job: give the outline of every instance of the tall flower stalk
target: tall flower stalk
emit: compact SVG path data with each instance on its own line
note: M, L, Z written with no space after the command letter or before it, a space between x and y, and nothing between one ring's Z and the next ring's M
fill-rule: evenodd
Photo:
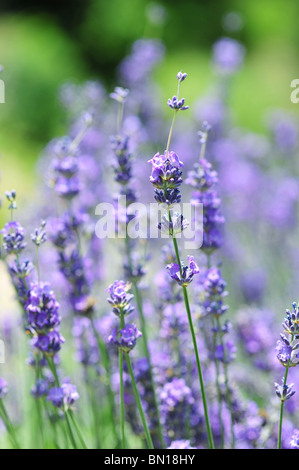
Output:
M125 284L124 281L116 281L106 290L110 293L110 297L106 300L113 306L113 312L119 319L119 327L113 329L112 333L109 337L109 342L117 346L119 350L119 364L120 386L120 413L122 444L122 448L125 448L125 428L123 371L123 354L125 356L138 409L144 430L148 448L152 449L154 448L141 400L137 387L133 371L129 354L132 349L136 346L137 339L143 335L137 328L135 324L125 324L125 316L129 315L134 309L130 304L130 303L134 296L129 293L130 288L130 284Z
M2 248L5 255L9 259L8 263L9 269L23 312L23 322L26 332L30 339L30 343L34 357L41 357L40 361L35 358L36 376L37 380L33 395L37 400L44 395L47 395L47 400L52 402L55 406L60 407L64 404L63 410L72 444L77 447L72 437L72 429L68 418L69 406L80 397L72 384L65 384L58 387L58 375L55 361L62 345L65 341L59 330L61 319L59 311L59 305L50 284L40 280L40 273L38 268L37 281L26 282L28 277L34 266L27 261L21 263L20 256L26 246L24 229L18 222L10 220L1 231L3 238ZM39 266L38 259L38 252L40 245L46 241L45 222L42 221L41 226L34 231L31 238L36 247L37 255L37 267ZM47 363L57 385L58 389L50 388L51 383L43 378L42 371ZM40 423L40 429L42 429L42 414L38 403L37 410ZM5 194L11 203L9 195L13 194L14 210L17 206L15 202L16 197L15 192ZM58 405L57 401L57 395L62 396ZM53 394L56 399L52 400Z
M182 232L185 226L184 218L177 213L176 218L180 223L174 223L173 215L171 211L175 205L181 201L181 196L179 188L182 182L182 170L183 164L175 153L170 150L170 144L177 112L186 110L190 107L185 105L185 99L179 99L180 86L187 76L186 73L179 72L177 75L178 83L177 95L168 100L168 105L174 112L167 143L166 149L164 155L157 154L148 162L152 164L152 172L150 180L155 188L155 198L158 203L166 207L168 219L167 221L169 234L172 239L177 262L167 266L171 277L182 287L185 306L189 324L195 355L198 375L202 397L208 439L210 448L214 449L213 437L210 423L201 364L199 355L195 331L193 323L188 293L187 287L193 279L193 276L199 272L198 268L193 257L189 256L188 259L189 265L184 265L181 261L176 236L176 234Z
M149 365L149 370L152 389L152 394L157 417L157 433L159 437L161 447L165 449L165 444L162 430L161 419L154 378L152 362L150 353L146 322L143 309L143 301L139 286L140 280L145 273L142 263L139 258L138 254L131 249L135 246L129 236L128 229L129 216L125 213L125 248L127 260L124 265L126 277L132 284L138 312L142 329L143 349ZM119 103L117 122L117 135L111 138L111 146L115 156L114 170L115 174L115 180L120 186L120 196L125 196L126 200L126 210L128 205L137 201L137 197L135 189L132 183L132 158L129 147L129 138L121 134L122 125L123 121L124 105L130 90L119 87L116 87L114 91L109 96Z
M212 318L212 324L213 342L212 346L216 372L216 386L218 399L219 413L219 421L221 432L221 448L224 444L224 428L222 414L222 396L220 380L220 363L222 361L225 379L225 393L230 413L231 435L231 447L235 448L234 421L231 399L231 393L229 387L228 365L234 357L235 348L231 340L224 343L223 338L229 331L228 322L221 326L221 317L227 311L228 306L224 305L223 301L227 293L225 289L226 285L225 281L222 277L219 269L211 266L211 262L212 256L215 252L222 244L222 237L221 228L225 221L220 208L221 200L215 188L215 186L218 181L218 175L209 162L205 158L205 154L208 137L211 127L207 121L204 121L199 132L201 148L199 161L195 164L193 169L188 173L188 177L186 181L195 191L192 195L191 203L195 205L199 203L203 205L203 242L200 250L205 253L207 266L202 287L203 289L203 296L202 305L204 313Z
M280 340L278 340L276 348L277 358L281 364L285 367L285 373L280 385L275 382L275 391L281 402L280 410L278 434L277 444L277 448L280 449L282 440L282 430L284 406L285 402L291 398L296 393L293 389L294 384L288 385L287 384L288 375L290 367L295 367L299 362L299 308L296 302L294 302L292 312L288 308L286 311L286 315L283 323L284 333L280 335Z

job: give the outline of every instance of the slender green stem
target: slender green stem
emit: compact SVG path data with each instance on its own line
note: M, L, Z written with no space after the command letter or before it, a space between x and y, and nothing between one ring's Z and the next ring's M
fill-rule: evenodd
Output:
M77 449L77 446L72 429L68 414L68 410L64 409L64 414L66 421L66 425L69 435L72 444L75 449ZM50 369L53 374L55 381L57 387L60 387L60 383L56 368L53 357L46 356L48 364Z
M40 283L40 277L39 262L39 248L40 247L36 246L36 267L37 271L38 283Z
M156 412L158 428L158 432L159 438L162 448L166 447L163 435L163 432L161 422L161 417L157 397L153 374L153 368L149 349L148 345L147 328L143 310L142 302L139 289L136 282L133 282L135 296L139 314L141 323L141 327L145 354L148 362L149 368L150 377L151 385L153 396L154 404Z
M170 145L170 143L172 135L175 122L177 113L177 110L175 110L172 121L168 138L166 149L166 156L168 156Z
M119 105L117 119L117 132L119 133L121 129L122 125L124 109L124 103L122 102L120 102Z
M284 407L284 403L285 403L282 399L281 401L280 413L279 424L278 442L277 447L279 449L281 449L281 445L282 429L283 415ZM286 385L288 375L289 367L289 362L286 367L285 373L284 380L283 384Z
M98 344L106 374L106 383L108 395L109 408L110 416L110 420L115 439L117 447L120 442L120 440L117 429L116 413L116 409L113 390L112 389L110 369L110 361L109 356L107 353L106 347L101 338L95 326L93 318L91 318L91 325L96 339Z
M162 448L166 448L165 444L161 422L160 410L159 408L154 379L152 362L148 344L147 327L144 315L143 308L142 299L140 291L137 283L134 279L133 284L135 297L139 315L140 318L142 334L144 351L148 362L153 399L157 417L158 431L159 438ZM129 264L132 271L132 265L131 252L129 244L129 240L126 236L126 248L128 259Z
M225 379L225 384L227 400L230 413L231 435L231 448L235 449L235 444L234 425L234 420L232 407L231 396L229 388L229 383L228 370L227 363L225 363L225 348L223 343L223 339L221 333L219 333L220 337L221 345L223 349L224 353L224 364L223 364ZM219 316L217 316L217 321L218 331L221 332L221 324Z
M206 145L207 143L205 139L205 143L204 141L201 145L200 153L200 157L198 158L202 159L204 158L206 149Z
M2 399L0 399L0 416L2 419L4 423L6 428L12 444L15 449L19 449L20 447L17 441L15 434L13 425L11 423L3 403Z
M87 450L87 446L84 440L81 432L77 422L73 414L72 410L67 410L67 413L70 417L73 425L75 429L79 439L82 447L83 447L83 449Z
M124 400L124 392L123 371L123 352L120 347L119 350L119 365L120 387L120 414L121 436L121 448L125 450L125 421ZM120 313L120 327L122 330L125 326L124 315L122 311Z
M191 333L193 344L196 360L198 374L203 402L205 419L208 437L210 449L214 449L214 445L212 433L209 419L207 403L205 392L204 384L198 350L195 332L194 329L191 312L189 301L188 294L186 286L183 286L184 301L188 319L190 331ZM182 275L182 267L176 238L173 236L172 238L175 252L178 265L179 265L180 272ZM169 217L169 221L171 222L171 213L169 209L168 213Z
M77 446L75 438L73 432L71 424L69 418L68 411L66 410L64 410L64 414L66 419L67 428L69 433L69 436L72 444L75 450L76 448L77 450Z
M92 417L94 422L94 431L95 445L96 449L101 449L102 447L101 443L100 426L101 417L100 414L102 408L101 404L96 399L94 386L91 382L90 375L90 368L85 364L84 371L84 380L86 384L88 396L90 403L92 413Z
M120 417L121 437L121 448L125 450L125 423L124 402L124 393L123 372L123 353L121 349L119 347L119 366L120 386L119 392L120 394Z
M221 433L221 445L220 443L221 448L223 448L224 442L224 429L222 417L222 400L220 382L219 378L220 374L219 364L218 360L215 359L216 377L216 384L218 403L218 414ZM217 333L214 332L213 337L213 351L215 351L216 347ZM214 317L213 320L213 326L215 326Z
M203 378L199 356L196 338L192 318L188 297L187 288L183 285L183 290L185 305L187 313L189 325L191 333L194 348L197 366L198 374L203 402L205 419L208 437L209 445L211 449L214 449L214 444L213 439L212 432L209 419L207 403Z
M126 359L128 368L135 397L140 416L143 426L145 433L146 438L148 447L150 449L154 449L154 448L150 433L147 423L145 415L143 409L142 404L134 376L130 359L129 354L125 354Z

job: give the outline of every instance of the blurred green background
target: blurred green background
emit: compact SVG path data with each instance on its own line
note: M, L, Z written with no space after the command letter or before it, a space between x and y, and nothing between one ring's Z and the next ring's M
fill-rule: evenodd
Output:
M173 91L173 76L180 70L187 71L190 77L184 94L189 104L208 89L213 73L210 66L211 48L214 42L223 35L228 35L242 41L247 50L245 65L235 79L231 97L231 104L238 124L256 132L263 131L265 110L279 107L298 113L299 106L290 102L290 81L299 76L299 30L298 26L299 0L231 0L212 2L205 0L164 0L156 4L149 0L98 0L32 1L2 0L0 8L0 63L5 68L1 76L5 84L5 104L0 104L0 147L1 193L13 188L28 199L38 177L34 169L35 162L41 151L52 137L66 133L66 119L58 100L58 91L61 84L68 80L79 83L88 78L100 79L110 92L115 85L115 69L136 39L145 36L162 38L166 46L166 59L156 70L156 78L166 99ZM237 31L227 32L224 19L229 12L238 12L243 27ZM164 8L164 21L154 23L149 20L149 13L157 4ZM0 211L1 225L6 217L5 211Z

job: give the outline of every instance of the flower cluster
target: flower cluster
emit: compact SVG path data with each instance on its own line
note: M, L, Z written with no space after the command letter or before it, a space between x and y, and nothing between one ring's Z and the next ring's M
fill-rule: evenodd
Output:
M199 269L197 265L194 260L194 256L188 256L188 261L189 265L185 265L181 264L181 268L178 263L174 263L167 265L168 272L172 279L174 279L180 286L185 287L189 285L192 282L194 275L199 273Z
M187 385L184 379L174 378L172 380L166 383L160 393L162 421L166 431L166 441L169 445L175 435L178 440L185 438L185 434L186 416L188 415L188 411L194 402L191 389Z
M126 353L129 353L136 345L137 339L143 335L137 328L135 324L131 324L127 323L123 329L114 329L108 339L109 342L116 345L120 349Z
M45 230L46 223L45 221L41 221L40 227L35 229L33 234L31 234L31 239L34 244L38 247L42 244L46 242L47 238L47 236Z
M165 205L169 209L173 207L173 205L181 201L181 195L179 189L178 189L182 182L182 170L183 164L175 152L165 152L162 156L158 152L153 158L147 161L152 165L152 172L150 177L150 181L155 188L155 198L157 202Z
M185 101L185 99L183 98L179 100L178 101L177 96L173 96L172 99L168 99L167 103L169 107L177 111L180 110L185 110L189 109L189 107L188 105L184 105Z
M58 387L53 387L48 394L47 401L50 401L55 407L64 409L64 411L68 410L75 401L79 399L79 395L77 391L76 386L69 383L65 383Z
M128 96L129 92L129 90L118 86L116 88L115 86L114 92L110 93L110 97L116 101L120 103L124 103L126 100Z
M7 199L10 203L10 206L9 204L8 209L12 211L17 209L16 196L16 191L14 190L10 191L6 191L5 194L5 195Z
M222 278L220 269L213 267L206 271L202 285L203 290L202 294L203 296L202 305L205 314L220 316L224 314L228 310L228 306L224 304L223 299L229 294L226 290L226 281Z
M129 293L131 286L130 284L125 282L121 280L118 280L113 282L106 290L111 295L107 300L113 307L113 311L115 315L120 316L120 314L128 315L135 309L130 303L134 296Z
M122 136L118 135L110 137L111 148L115 156L115 161L113 165L115 176L115 181L124 186L127 185L132 178L132 156L129 147L129 138L126 136Z
M35 347L45 354L53 356L61 349L61 344L64 344L64 339L60 334L58 329L61 319L59 312L59 305L56 300L55 295L49 283L42 283L32 282L30 288L26 306L28 325L28 330L33 336L33 346Z
M0 232L3 237L3 249L6 256L12 254L19 255L23 251L26 246L25 239L25 230L19 222L15 221L11 221L6 224L4 228Z
M53 173L53 183L55 191L62 198L70 200L74 198L81 190L81 185L78 173L79 169L78 160L78 150L73 148L73 143L72 139L66 137L57 141L55 146L53 146L54 157L52 165Z
M195 164L193 170L189 171L186 183L196 190L192 193L191 204L195 205L199 204L203 204L203 241L201 249L208 254L212 253L222 245L222 235L221 228L224 222L224 218L220 210L221 200L217 192L214 188L218 181L217 171L213 170L212 166L205 158L201 158L198 163ZM201 133L201 141L204 140L201 145L205 145L208 133L209 126L208 123L204 123Z

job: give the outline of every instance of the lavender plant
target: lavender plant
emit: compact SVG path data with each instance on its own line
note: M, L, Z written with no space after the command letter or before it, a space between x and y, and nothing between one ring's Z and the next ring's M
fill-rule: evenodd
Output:
M80 85L68 83L61 88L60 98L69 119L66 136L51 140L38 162L39 187L31 209L22 208L20 218L15 216L20 203L15 190L5 192L10 218L1 231L1 283L0 348L5 343L5 363L0 377L0 440L1 446L53 448L104 448L121 449L138 447L178 449L227 448L245 449L298 448L298 397L295 392L298 375L298 305L286 312L282 334L276 346L277 361L273 352L276 339L276 316L284 299L296 296L298 272L298 123L288 112L276 111L266 116L267 136L236 127L232 117L231 90L245 59L245 48L236 40L228 37L220 38L213 47L211 64L214 75L211 91L194 103L185 122L174 132L177 113L189 109L179 92L187 73L177 73L178 92L166 102L173 115L169 133L153 71L163 58L166 49L160 40L144 38L136 42L118 68L116 80L120 85L109 95L102 83L90 80ZM130 237L131 203L150 202L152 184L155 200L165 211L158 225L159 233L171 239L161 248L155 240L137 240ZM178 207L185 199L203 207L203 243L198 251L183 253L179 240L190 224ZM116 216L118 227L126 234L123 241L98 240L96 229L97 204L106 201L115 204L124 197L126 202ZM148 155L152 155L150 185L145 184L144 168ZM109 304L114 315L109 314L103 296L110 279L121 279L109 285ZM138 313L136 324L126 319L135 308ZM11 284L17 302L8 299ZM32 244L26 238L27 227L38 227L30 230ZM26 368L19 364L29 352ZM156 153L167 140L165 153ZM194 129L199 129L200 152ZM281 380L281 364L286 371Z
M196 338L191 312L188 294L187 287L193 279L193 276L199 272L198 268L193 257L188 257L189 266L184 266L181 261L178 249L177 241L173 230L171 208L182 200L179 188L182 182L182 173L181 169L183 164L175 153L169 151L173 129L176 117L178 111L183 111L189 108L185 103L185 99L179 99L180 84L188 77L186 73L179 72L177 75L178 83L177 95L168 100L168 105L174 112L167 143L166 149L164 155L157 154L148 162L152 164L152 172L150 180L155 188L155 198L157 202L167 208L167 213L170 230L169 234L172 238L177 262L168 266L170 276L174 279L182 286L185 305L189 323L196 360L198 373L205 413L206 424L210 448L214 448L213 438L209 418L203 378Z

